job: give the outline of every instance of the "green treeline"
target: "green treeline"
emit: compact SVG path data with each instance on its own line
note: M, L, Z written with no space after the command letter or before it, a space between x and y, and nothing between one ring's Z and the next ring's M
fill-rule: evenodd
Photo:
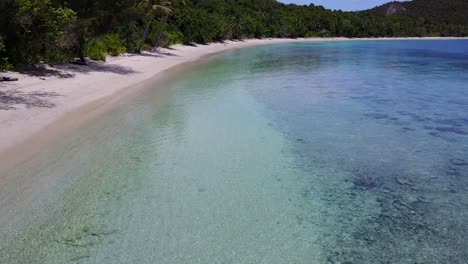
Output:
M457 25L406 16L388 16L366 12L353 12L331 11L312 4L308 6L286 5L273 0L1 0L0 5L0 71L19 65L26 65L41 62L50 63L69 60L78 57L84 62L85 57L102 60L108 55L116 55L127 51L134 52L177 43L206 43L231 39L275 37L369 37L436 36L468 36L468 29L466 24Z
M433 21L450 23L455 24L468 24L468 0L443 0L445 1L437 0L414 0L410 2L402 2L403 5L408 9L410 14L414 16L424 18Z

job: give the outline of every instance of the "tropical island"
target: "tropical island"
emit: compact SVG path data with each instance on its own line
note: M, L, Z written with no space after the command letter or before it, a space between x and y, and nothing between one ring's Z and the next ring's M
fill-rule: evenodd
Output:
M116 55L126 52L138 52L178 44L203 44L233 39L238 40L256 38L294 38L327 37L365 38L392 37L459 37L468 35L468 27L467 23L468 3L462 0L416 0L408 2L392 2L373 9L356 12L333 11L313 4L303 6L291 4L287 5L274 0L119 0L112 1L51 0L5 0L0 3L0 70L10 69L15 66L35 64L39 62L52 63L62 61L70 61L80 57L80 63L85 63L85 57L103 61L106 55Z
M0 263L16 264L213 263L329 263L465 264L468 257L468 224L466 215L468 204L468 2L464 0L431 0L395 1L357 11L330 10L318 5L287 4L273 0L1 0L0 11ZM349 2L334 0L344 10Z

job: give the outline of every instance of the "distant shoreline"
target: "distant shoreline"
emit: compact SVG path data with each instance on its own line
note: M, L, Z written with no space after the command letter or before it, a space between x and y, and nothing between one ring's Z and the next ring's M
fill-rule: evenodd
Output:
M295 39L254 39L242 41L227 41L223 43L214 43L207 45L190 46L176 45L168 49L162 49L156 53L126 54L116 57L110 57L106 63L94 62L89 66L82 66L70 64L62 64L35 72L25 73L12 72L0 73L0 76L8 76L20 79L15 82L0 82L0 95L8 99L0 102L0 129L2 133L0 140L0 171L3 165L17 158L15 154L26 155L31 149L43 146L54 137L65 131L65 127L72 129L78 128L78 124L109 106L119 98L129 95L138 90L139 84L175 67L186 63L198 61L206 56L231 50L262 45L305 42L407 40L437 40L468 39L467 37L462 38L452 37L425 37L423 38L303 38ZM70 122L69 126L64 125L64 122Z

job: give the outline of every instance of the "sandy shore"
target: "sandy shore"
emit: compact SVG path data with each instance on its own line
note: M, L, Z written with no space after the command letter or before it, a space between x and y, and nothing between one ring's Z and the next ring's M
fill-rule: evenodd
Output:
M94 62L87 66L83 66L68 64L58 65L54 67L48 67L36 72L29 72L25 73L11 72L2 75L20 78L18 82L0 82L0 131L2 131L0 138L0 156L10 156L12 149L28 140L34 142L33 136L45 131L56 121L69 116L86 106L89 108L83 114L89 114L104 105L108 104L111 99L124 91L128 92L139 83L175 66L194 61L208 55L235 49L260 45L295 42L332 41L347 41L351 39L341 38L317 38L313 39L277 39L249 40L237 42L216 43L208 45L192 46L177 45L169 49L163 49L156 53L128 54L117 57L109 58L106 63ZM441 39L439 38L424 38L428 39ZM5 155L8 151L9 155Z
M130 54L108 58L106 63L95 62L88 66L83 66L68 64L58 65L54 67L48 67L39 71L26 73L10 72L4 75L19 78L18 82L0 82L0 130L2 131L0 139L0 153L4 153L44 129L55 121L93 102L100 101L98 106L106 103L110 97L119 93L170 68L185 63L195 61L204 56L238 48L275 43L289 42L293 40L275 40L251 40L240 42L215 43L208 45L201 45L196 47L177 45L169 49L164 49L156 53Z

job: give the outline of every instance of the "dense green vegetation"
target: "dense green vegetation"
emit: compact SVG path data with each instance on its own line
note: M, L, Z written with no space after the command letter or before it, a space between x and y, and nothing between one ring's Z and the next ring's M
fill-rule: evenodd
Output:
M442 20L432 14L426 19L407 15L389 16L373 12L347 12L327 10L320 6L310 6L285 5L274 0L1 0L0 5L0 69L7 69L13 66L43 62L50 63L67 60L77 57L84 61L85 56L101 60L107 55L114 55L127 51L138 51L158 46L165 46L176 43L205 43L230 39L277 37L330 37L335 36L358 37L431 36L468 36L467 18L450 21ZM464 10L455 10L458 14ZM415 0L415 5L422 0ZM446 2L461 0L447 0Z
M437 0L414 0L407 2L400 2L396 1L388 3L370 10L371 12L384 13L391 7L397 7L398 13L414 17L418 19L431 21L439 23L456 24L462 24L467 25L468 21L468 0L451 0L447 1Z
M432 21L455 24L468 24L468 0L452 0L448 1L434 0L416 0L411 2L403 3L409 11L409 14L415 16L419 18L427 19Z

